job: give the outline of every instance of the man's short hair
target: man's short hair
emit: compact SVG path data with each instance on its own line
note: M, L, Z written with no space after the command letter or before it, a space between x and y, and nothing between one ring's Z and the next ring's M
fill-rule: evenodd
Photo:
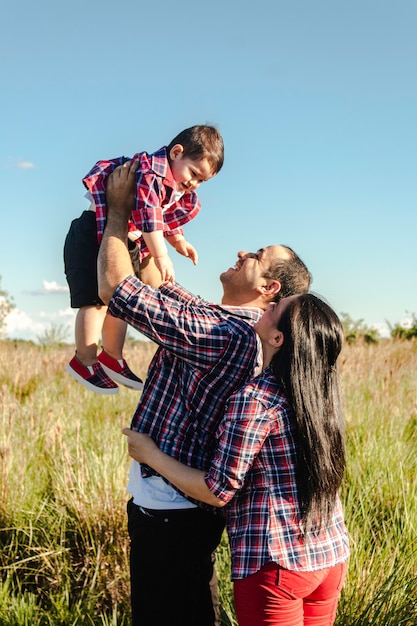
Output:
M182 131L171 141L167 147L168 154L174 145L178 144L182 145L184 149L183 156L195 160L200 160L206 158L211 168L213 176L220 171L224 161L224 145L222 137L218 129L213 126L200 125L196 125Z
M312 280L312 276L304 263L292 249L287 246L283 246L288 253L290 258L277 258L273 260L269 269L264 275L265 278L280 281L281 288L272 301L278 301L286 297L294 295L308 292Z

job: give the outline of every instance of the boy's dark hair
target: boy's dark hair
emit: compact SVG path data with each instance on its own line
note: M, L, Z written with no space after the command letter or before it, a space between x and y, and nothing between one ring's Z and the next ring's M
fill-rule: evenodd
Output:
M167 155L176 143L182 145L184 149L183 156L195 160L200 160L206 158L211 167L214 176L220 171L224 161L224 146L222 137L218 129L212 126L201 125L197 125L186 129L181 132L171 141L167 147Z

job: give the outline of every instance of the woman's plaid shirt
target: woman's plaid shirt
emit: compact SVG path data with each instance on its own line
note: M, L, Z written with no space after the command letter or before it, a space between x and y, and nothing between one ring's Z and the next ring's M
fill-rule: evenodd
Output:
M236 307L223 308L194 296L175 283L166 284L159 290L147 286L134 277L129 277L118 287L108 308L112 314L123 319L147 337L160 345L150 365L142 394L130 427L136 430L148 433L163 451L184 463L203 470L208 470L216 445L214 434L223 414L225 402L232 393L254 376L255 369L261 365L261 349L259 340L252 326L261 316L262 310ZM150 475L149 468L142 466L142 475Z
M310 532L303 537L300 527L300 513L295 476L296 467L295 428L293 414L281 387L277 383L271 369L267 367L264 372L232 396L227 404L225 416L216 435L218 439L218 447L210 469L206 477L206 485L218 497L229 504L224 508L232 558L232 579L239 579L255 573L266 563L272 561L290 570L310 571L328 568L347 560L349 553L348 535L344 524L341 504L338 498L332 522L319 533Z

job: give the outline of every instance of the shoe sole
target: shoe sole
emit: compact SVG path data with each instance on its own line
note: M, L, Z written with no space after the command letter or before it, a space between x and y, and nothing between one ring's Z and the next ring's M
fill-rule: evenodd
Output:
M119 393L119 388L103 388L93 385L86 380L71 368L70 365L66 365L66 371L75 379L88 389L101 395L113 395Z
M142 382L138 382L132 381L117 373L112 370L101 362L100 361L101 366L108 376L115 382L129 388L134 390L141 391L144 386Z

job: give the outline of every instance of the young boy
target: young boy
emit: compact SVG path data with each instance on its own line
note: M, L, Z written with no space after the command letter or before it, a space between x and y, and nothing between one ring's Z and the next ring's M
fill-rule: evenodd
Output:
M140 161L136 175L136 200L129 224L128 244L135 273L147 284L158 286L165 281L174 280L174 270L166 248L166 241L180 254L190 258L195 265L198 260L197 250L184 238L182 225L194 218L200 210L200 202L195 191L201 183L215 176L223 166L224 150L222 137L216 128L209 126L194 126L181 132L165 147L152 154L144 152L134 155L133 159ZM121 157L111 160L99 161L83 180L88 191L87 196L92 202L89 209L83 212L80 218L73 220L64 244L64 264L71 297L71 306L78 309L75 325L75 337L76 353L66 368L71 375L89 389L102 394L113 394L119 392L117 382L135 390L142 390L142 381L131 371L123 357L123 348L127 326L124 321L106 314L107 309L98 296L97 275L97 257L106 221L106 200L105 193L107 177L116 167L131 159ZM101 330L103 351L96 355Z

